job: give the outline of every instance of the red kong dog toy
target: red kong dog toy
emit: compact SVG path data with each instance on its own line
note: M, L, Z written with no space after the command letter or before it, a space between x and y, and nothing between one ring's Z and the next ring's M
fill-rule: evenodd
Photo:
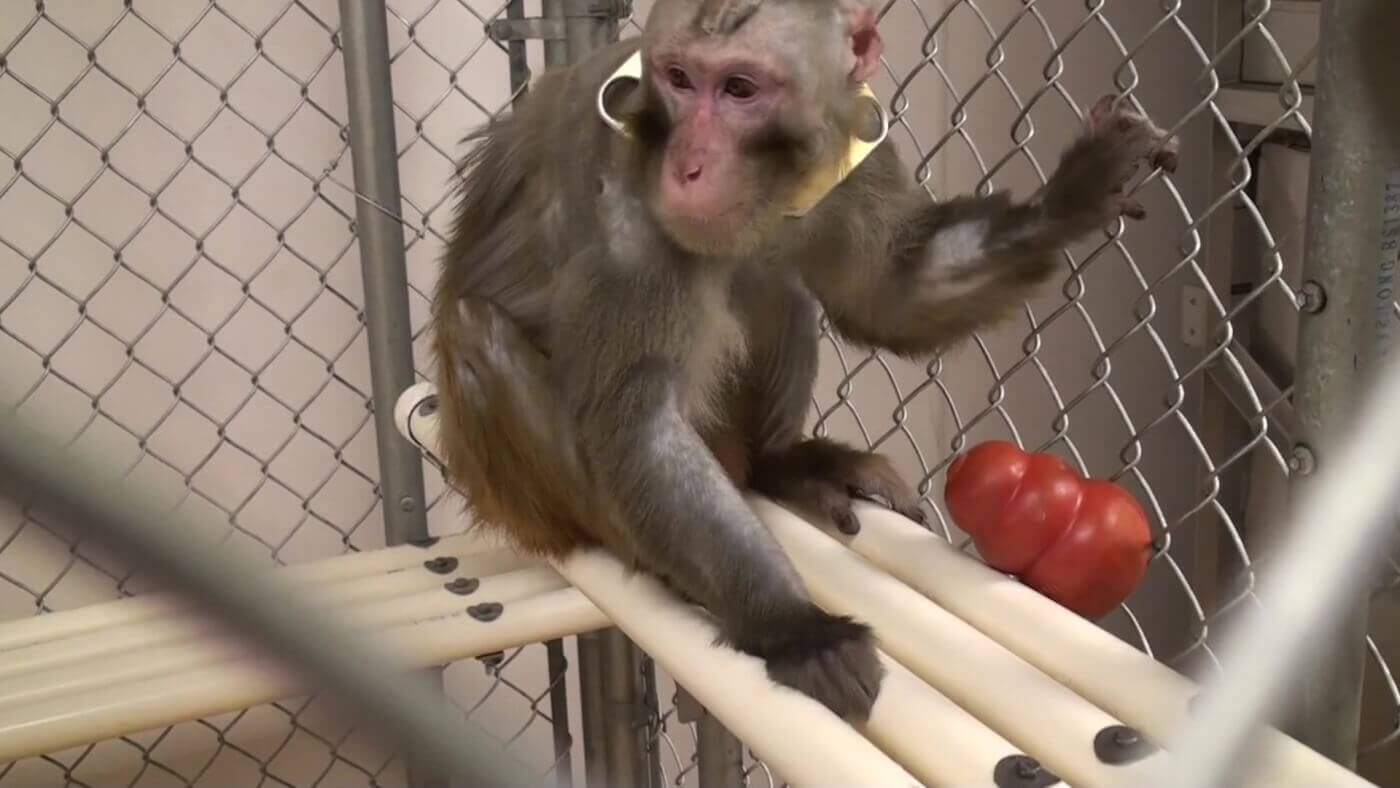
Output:
M1141 580L1152 552L1151 535L1144 512L1132 494L1108 481L1085 478L1061 459L1045 453L1027 453L1008 441L987 441L958 456L948 468L944 502L956 524L971 536L982 558L992 567L1019 577L1027 585L1088 619L1100 618L1122 602Z

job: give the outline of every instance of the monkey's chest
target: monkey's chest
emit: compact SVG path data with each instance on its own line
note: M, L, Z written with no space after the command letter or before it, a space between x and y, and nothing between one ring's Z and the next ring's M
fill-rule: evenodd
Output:
M734 384L747 355L747 342L743 326L732 310L724 293L706 293L701 296L683 364L683 377L679 392L682 411L691 425L700 431L725 421L724 404L726 391Z

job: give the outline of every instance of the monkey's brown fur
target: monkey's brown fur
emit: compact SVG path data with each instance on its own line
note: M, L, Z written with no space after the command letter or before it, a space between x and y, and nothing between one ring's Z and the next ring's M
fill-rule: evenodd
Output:
M581 64L542 75L522 107L473 136L462 170L461 198L433 307L442 458L449 478L483 525L501 530L527 551L560 557L581 544L598 544L665 581L712 613L726 642L765 660L771 676L855 720L867 715L882 678L869 627L813 605L792 564L745 503L739 490L749 487L852 532L851 496L883 498L898 511L919 518L919 500L884 457L801 435L816 372L819 309L847 340L913 357L933 353L1008 314L1053 273L1058 250L1120 215L1142 215L1120 192L1140 163L1174 168L1176 145L1146 119L1101 100L1046 187L1022 203L1003 194L934 204L911 183L890 142L882 144L804 218L781 215L803 176L839 158L857 117L857 83L873 74L881 50L872 12L854 0L657 0L642 38L613 45ZM619 136L596 116L593 99L603 80L640 47L645 62L642 82L608 101L632 135Z

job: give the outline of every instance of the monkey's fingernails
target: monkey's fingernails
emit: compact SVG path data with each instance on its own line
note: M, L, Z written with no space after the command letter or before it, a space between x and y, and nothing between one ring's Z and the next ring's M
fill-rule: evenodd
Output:
M1098 127L1104 120L1112 110L1115 102L1117 98L1116 94L1105 94L1098 99L1090 109L1088 115L1088 125L1092 127Z
M1147 214L1145 208L1135 200L1129 199L1121 202L1121 214L1126 217L1131 219L1138 220L1144 219Z
M1174 145L1166 145L1154 153L1151 160L1152 165L1167 173L1172 173L1176 172L1179 162L1179 153L1177 149Z
M846 508L831 512L835 524L839 532L848 535L855 535L859 533L860 529L860 523L849 508Z

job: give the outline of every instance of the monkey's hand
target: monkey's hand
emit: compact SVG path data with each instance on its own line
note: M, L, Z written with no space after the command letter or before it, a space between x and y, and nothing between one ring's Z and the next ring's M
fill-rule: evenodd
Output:
M1123 195L1127 186L1144 162L1169 173L1176 171L1179 155L1179 141L1124 103L1114 107L1116 96L1109 94L1100 98L1089 110L1084 133L1065 151L1059 166L1040 195L1039 201L1047 213L1051 224L1073 229L1071 236L1100 227L1121 215L1131 219L1143 219L1147 213L1140 203Z
M857 499L876 501L921 524L927 523L919 497L897 472L888 458L876 453L849 448L828 440L818 438L803 441L786 449L761 455L755 459L751 484L754 490L815 518L828 520L842 533L853 535L859 532L859 523L852 511L852 500Z
M769 677L777 683L793 688L817 700L838 716L848 721L865 722L878 695L884 674L875 646L873 633L869 627L848 617L833 615L810 603L801 610L774 614L764 622L766 626L735 642L740 650L760 656L765 660Z

